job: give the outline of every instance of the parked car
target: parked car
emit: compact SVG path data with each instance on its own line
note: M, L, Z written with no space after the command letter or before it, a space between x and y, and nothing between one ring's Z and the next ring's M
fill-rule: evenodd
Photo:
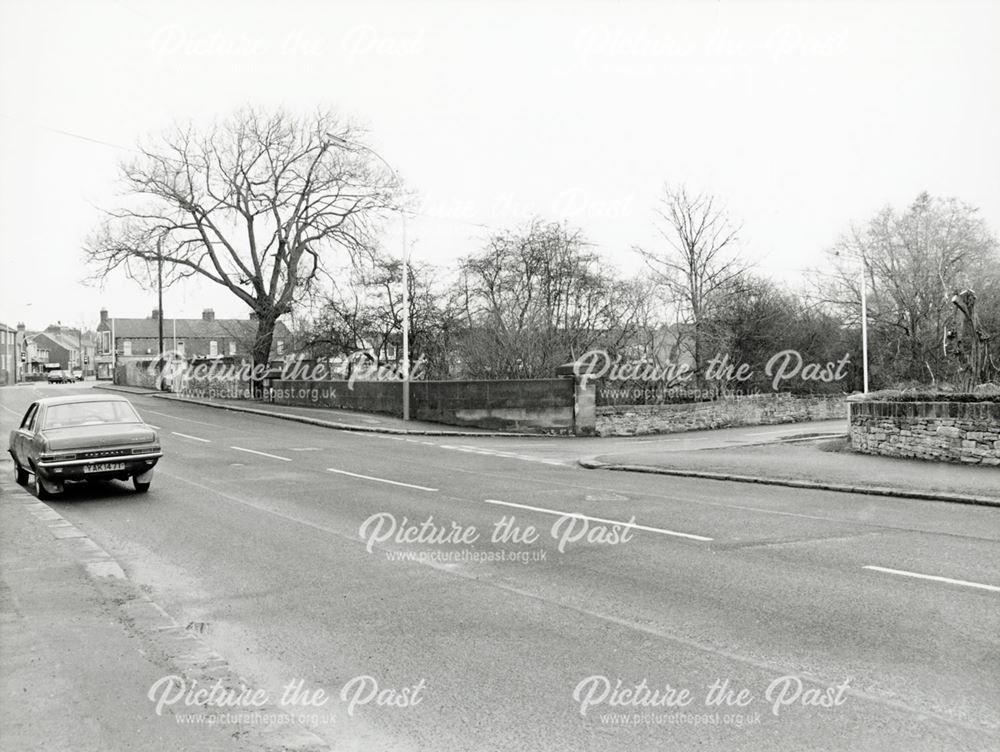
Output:
M82 370L77 369L72 371L72 375L73 381L78 381L82 382L84 379L84 375Z
M65 383L72 382L73 378L70 372L58 369L47 372L47 377L48 383Z
M29 474L33 475L36 495L41 499L63 491L65 482L131 478L137 492L147 492L150 486L154 467L163 455L156 430L145 424L129 400L119 395L73 395L40 399L30 405L17 429L10 433L9 452L14 462L15 478L18 484L27 485Z

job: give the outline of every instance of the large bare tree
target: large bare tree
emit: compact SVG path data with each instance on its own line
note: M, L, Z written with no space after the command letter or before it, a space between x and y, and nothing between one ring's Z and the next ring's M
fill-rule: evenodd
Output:
M676 187L667 185L656 213L658 217L657 230L665 242L660 248L648 249L639 247L635 249L672 295L682 322L691 326L690 345L696 373L701 375L704 356L704 327L715 307L722 303L725 296L733 293L747 269L736 254L739 226L733 224L716 197L703 193L693 193L683 186Z
M365 150L351 146L357 139L356 129L328 111L300 119L282 111L270 113L246 107L203 133L192 126L176 127L156 141L139 147L139 156L121 165L125 205L113 210L85 246L88 259L102 274L161 261L174 274L188 274L212 281L247 305L259 321L253 348L254 366L268 364L275 324L297 301L312 292L321 276L328 273L326 255L338 248L354 257L373 249L375 229L387 210L393 207L400 188L393 174Z

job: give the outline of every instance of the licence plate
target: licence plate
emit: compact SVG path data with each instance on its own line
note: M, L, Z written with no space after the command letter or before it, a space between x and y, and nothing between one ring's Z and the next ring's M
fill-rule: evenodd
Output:
M125 470L125 463L98 463L100 464L89 465L85 465L83 469L84 473L104 472L121 470Z

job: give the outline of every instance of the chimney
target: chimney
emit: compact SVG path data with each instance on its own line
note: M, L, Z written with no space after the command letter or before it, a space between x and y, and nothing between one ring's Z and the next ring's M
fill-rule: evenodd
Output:
M17 331L22 333L25 332L26 328L25 323L21 322L17 324Z
M152 311L151 318L154 320L158 320L160 315L160 313L159 309L153 309Z
M107 323L108 319L108 311L105 307L100 310L100 319L101 323Z
M255 312L251 312L249 315L249 319L252 320L257 320L259 315Z
M202 317L204 321L214 321L215 317L214 310L210 308L203 310Z

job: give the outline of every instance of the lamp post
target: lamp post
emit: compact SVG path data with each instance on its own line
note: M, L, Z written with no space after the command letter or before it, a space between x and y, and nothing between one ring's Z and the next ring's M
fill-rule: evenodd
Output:
M401 218L402 230L402 365L403 374L402 395L402 416L404 421L408 421L410 417L410 373L409 350L409 327L410 323L408 281L408 256L406 226L406 214L401 206L398 210ZM350 141L331 133L326 133L327 137L334 143L344 148L349 149L353 147L362 149L373 155L387 167L398 185L400 181L398 173L387 160L372 148L362 143Z

